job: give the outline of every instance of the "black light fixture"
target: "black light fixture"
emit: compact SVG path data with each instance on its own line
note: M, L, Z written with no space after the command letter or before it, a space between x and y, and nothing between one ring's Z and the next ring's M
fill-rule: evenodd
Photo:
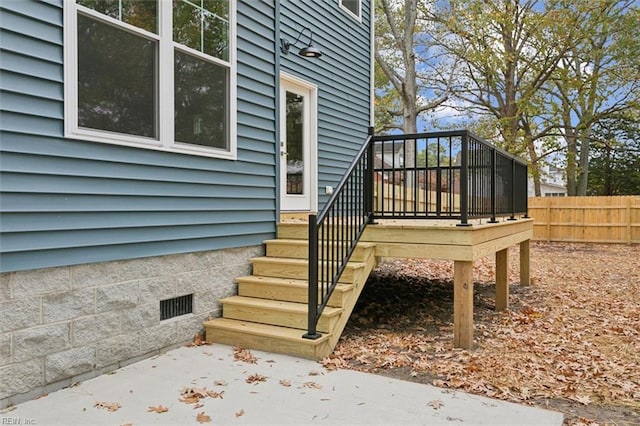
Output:
M288 54L291 47L295 45L300 39L305 30L309 32L309 42L307 46L301 49L298 53L301 56L311 58L315 58L319 57L323 54L319 49L312 45L313 43L312 37L313 37L312 31L308 27L304 27L297 36L296 40L292 44L282 37L281 42L281 50L284 54Z

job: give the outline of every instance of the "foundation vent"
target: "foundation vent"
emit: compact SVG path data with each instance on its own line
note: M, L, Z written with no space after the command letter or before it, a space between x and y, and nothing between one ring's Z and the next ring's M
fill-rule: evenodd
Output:
M193 293L188 295L181 296L170 299L160 301L160 321L183 315L188 314L193 312Z

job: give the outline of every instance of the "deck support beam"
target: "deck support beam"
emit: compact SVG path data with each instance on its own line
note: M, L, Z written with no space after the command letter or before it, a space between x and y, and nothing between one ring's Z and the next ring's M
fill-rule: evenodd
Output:
M519 243L520 253L520 281L521 285L530 285L530 240L526 240Z
M509 306L509 293L508 270L508 248L495 252L495 307L496 311L500 311L507 310Z
M471 350L473 346L473 330L474 326L473 315L473 261L454 261L454 347Z

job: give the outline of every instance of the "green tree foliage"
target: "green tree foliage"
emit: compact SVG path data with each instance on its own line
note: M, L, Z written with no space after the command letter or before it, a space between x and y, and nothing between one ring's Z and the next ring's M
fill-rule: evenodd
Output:
M595 125L593 129L594 140L590 160L590 171L588 179L587 195L640 195L640 122L629 117L613 117L602 120Z
M544 98L550 109L555 112L558 124L566 142L567 176L568 195L586 195L592 145L594 128L602 129L603 123L616 123L607 119L639 108L640 102L640 16L633 0L594 0L587 2L577 2L566 0L553 1L554 7L560 7L576 16L576 42L564 55L548 88L550 97Z

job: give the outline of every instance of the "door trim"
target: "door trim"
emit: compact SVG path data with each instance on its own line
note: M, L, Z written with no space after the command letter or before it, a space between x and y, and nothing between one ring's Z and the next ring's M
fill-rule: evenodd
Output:
M310 183L309 187L310 207L310 212L317 212L318 206L318 137L317 133L318 125L318 90L317 85L305 80L285 72L280 72L279 87L279 91L278 95L280 100L279 112L280 118L279 117L280 135L284 131L281 124L282 123L285 104L283 104L284 90L284 85L295 86L309 93L309 177ZM280 212L293 211L282 209L282 199L286 194L286 188L283 188L282 163L282 159L279 154L282 137L280 136L277 145L279 161L278 173L279 201Z

